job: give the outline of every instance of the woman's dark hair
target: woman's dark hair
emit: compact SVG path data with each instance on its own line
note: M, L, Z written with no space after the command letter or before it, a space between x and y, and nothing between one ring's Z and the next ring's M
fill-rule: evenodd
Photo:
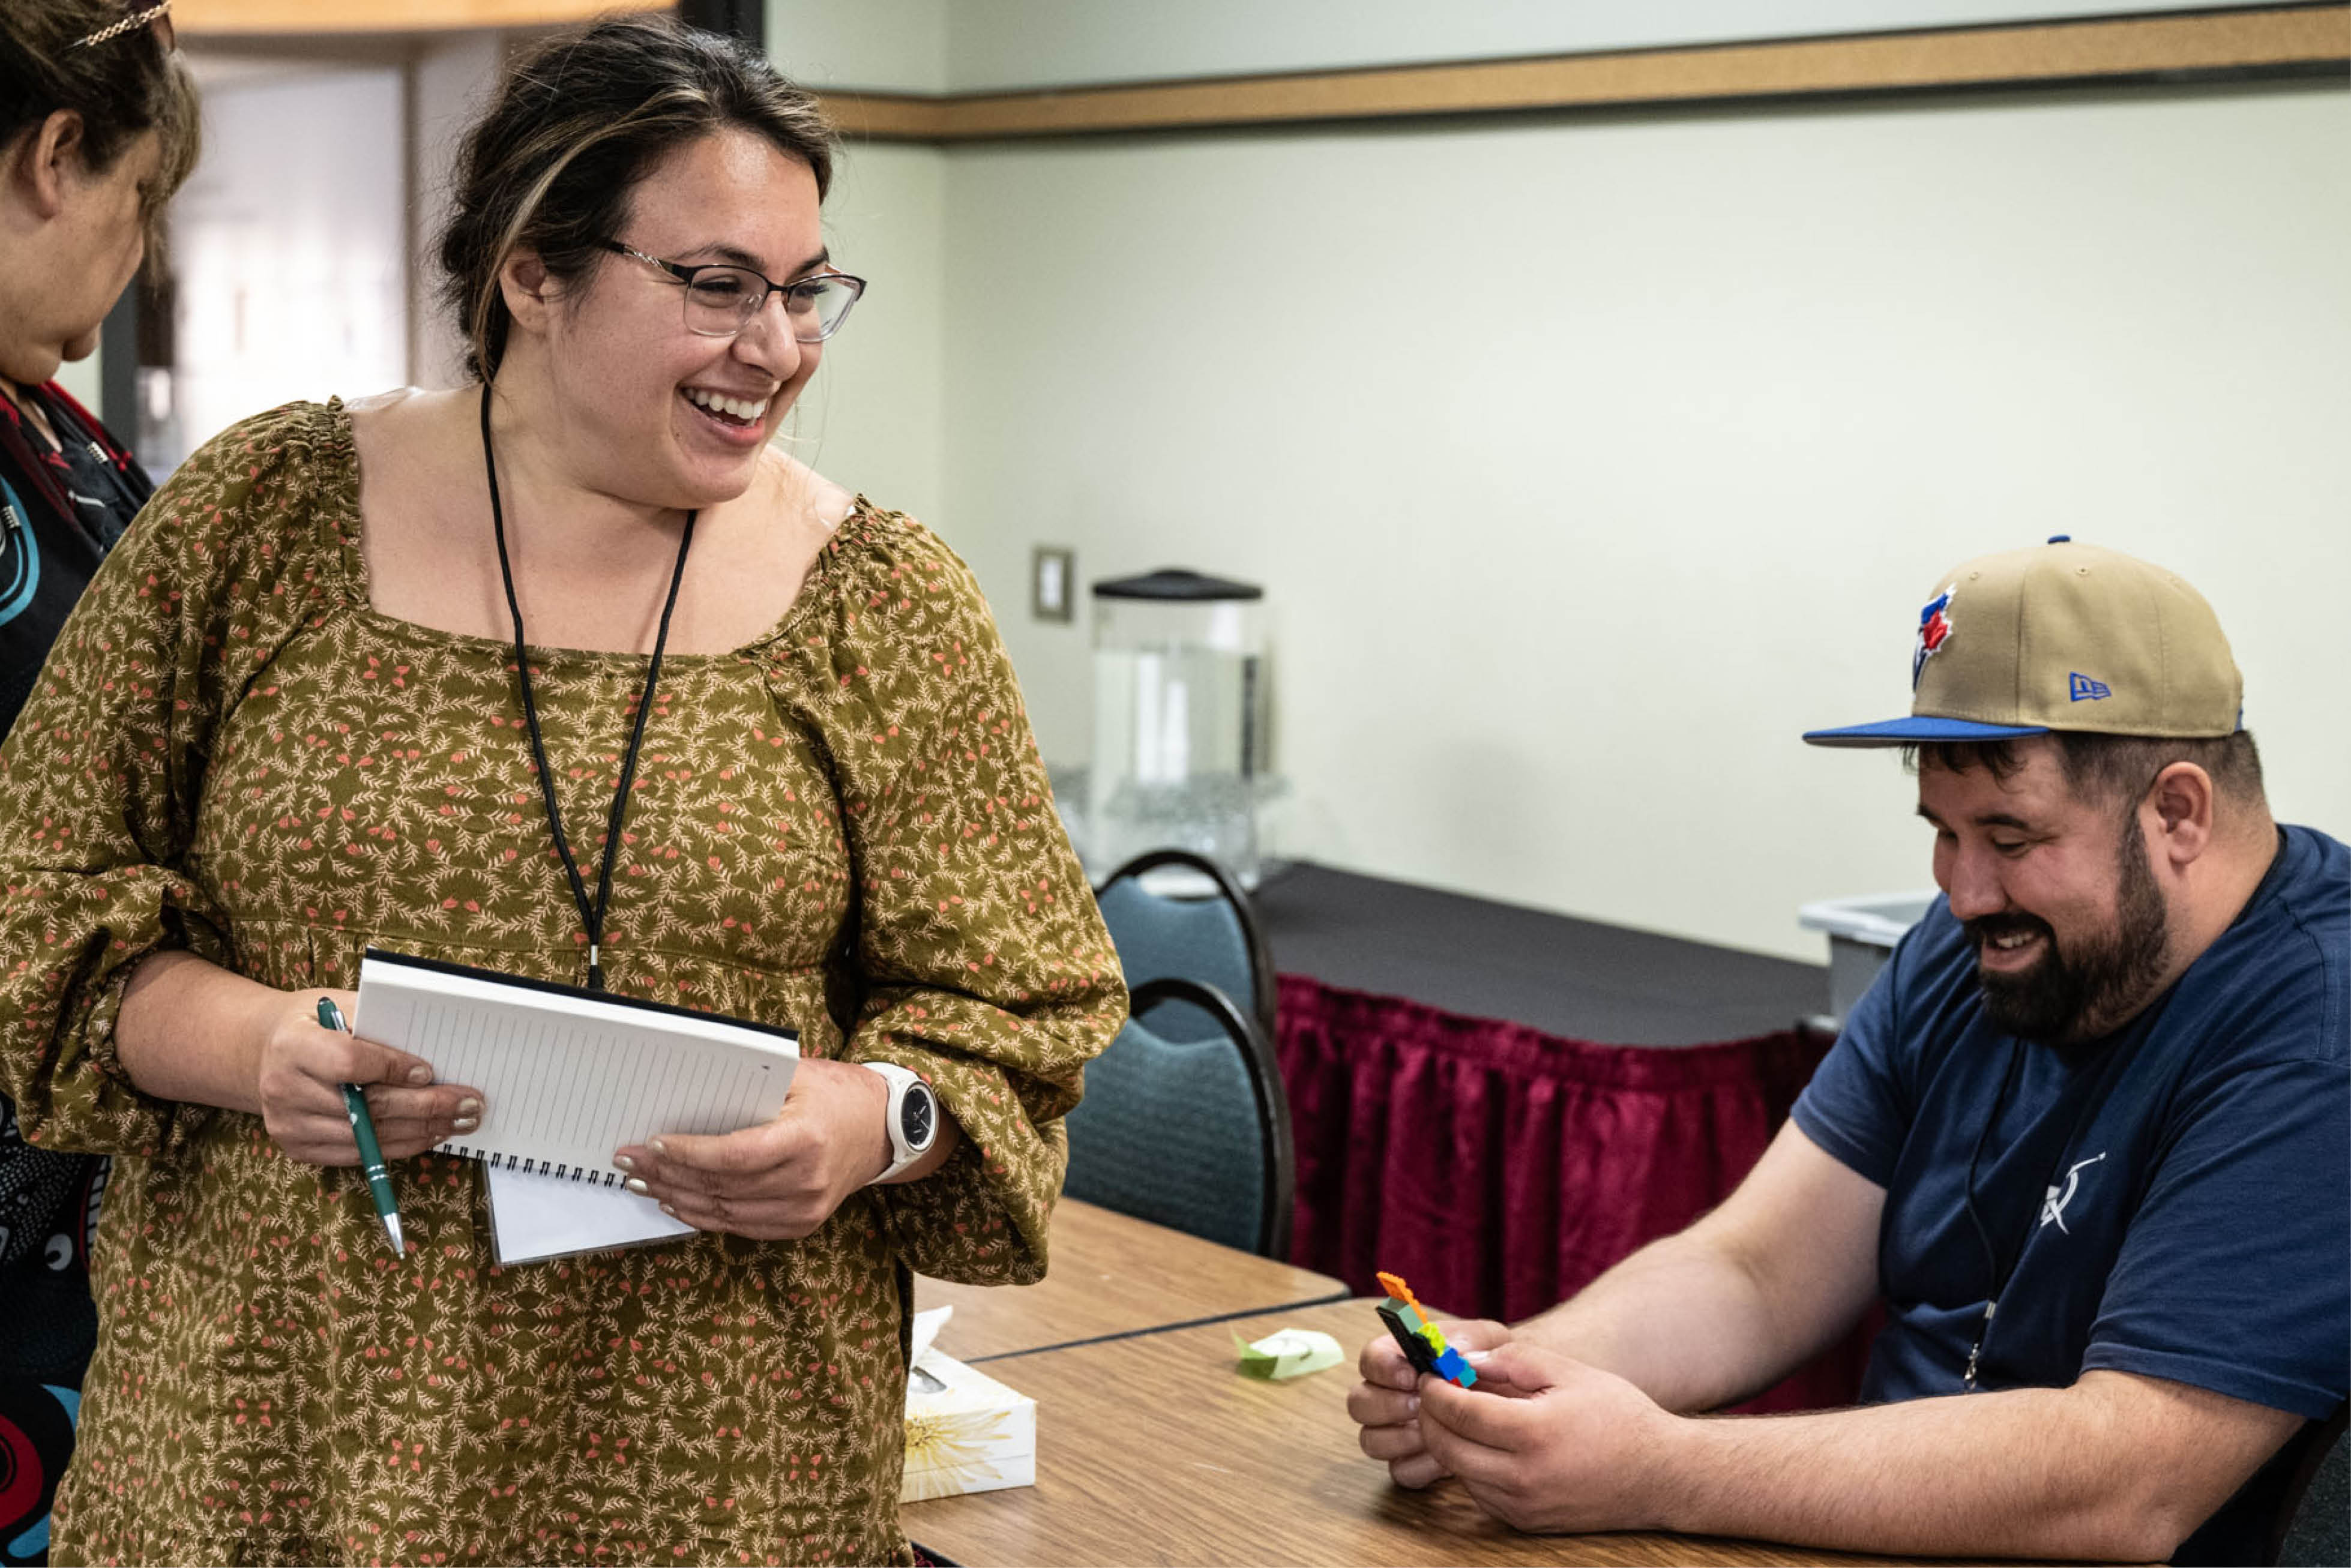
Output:
M145 194L150 259L161 253L156 225L165 205L192 172L200 150L200 119L195 85L183 61L148 26L133 27L94 43L80 44L147 7L142 0L8 0L0 8L0 147L7 147L61 110L78 113L82 122L81 162L93 176L110 172L141 135L153 131L160 141L159 172Z
M512 323L498 284L499 270L517 249L535 252L555 280L568 286L590 275L607 255L601 246L623 228L634 186L662 157L710 133L737 128L763 137L813 170L820 200L829 187L835 135L814 96L784 78L760 53L737 41L653 16L612 18L542 44L517 62L461 146L453 182L451 216L441 236L442 296L468 340L465 368L477 380L495 378Z

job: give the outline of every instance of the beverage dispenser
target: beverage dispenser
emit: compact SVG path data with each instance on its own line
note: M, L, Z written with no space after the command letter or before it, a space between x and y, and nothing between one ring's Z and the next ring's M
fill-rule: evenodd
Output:
M1141 852L1165 847L1187 848L1220 862L1246 886L1255 886L1259 873L1256 807L1269 773L1265 633L1261 588L1175 568L1093 585L1093 734L1087 794L1088 860L1097 879Z

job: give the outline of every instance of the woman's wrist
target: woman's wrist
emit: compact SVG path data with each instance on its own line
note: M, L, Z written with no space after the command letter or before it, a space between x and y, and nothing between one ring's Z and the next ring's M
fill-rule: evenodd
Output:
M258 1085L262 1055L282 998L279 993L187 952L174 949L154 953L135 966L126 983L114 1032L117 1062L134 1087L152 1096L249 1113L261 1110Z
M889 1132L892 1091L885 1079L859 1063L847 1080L854 1085L856 1100L860 1107L853 1125L862 1130L861 1135L847 1141L853 1153L853 1191L878 1181L897 1157Z

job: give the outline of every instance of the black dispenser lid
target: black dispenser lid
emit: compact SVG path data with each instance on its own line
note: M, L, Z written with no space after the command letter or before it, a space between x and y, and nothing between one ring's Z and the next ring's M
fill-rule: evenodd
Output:
M1102 598L1174 601L1256 601L1264 597L1261 586L1213 577L1185 569L1164 568L1144 574L1094 582L1091 591L1094 597Z

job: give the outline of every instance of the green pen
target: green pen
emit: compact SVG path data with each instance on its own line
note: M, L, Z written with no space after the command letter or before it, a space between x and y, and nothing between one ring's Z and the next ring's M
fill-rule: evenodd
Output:
M400 1216L381 1148L360 1086L346 1082L340 1088L373 1201L397 1256L405 1256ZM318 1004L318 1019L323 1028L350 1033L349 1027L331 998L321 998Z

